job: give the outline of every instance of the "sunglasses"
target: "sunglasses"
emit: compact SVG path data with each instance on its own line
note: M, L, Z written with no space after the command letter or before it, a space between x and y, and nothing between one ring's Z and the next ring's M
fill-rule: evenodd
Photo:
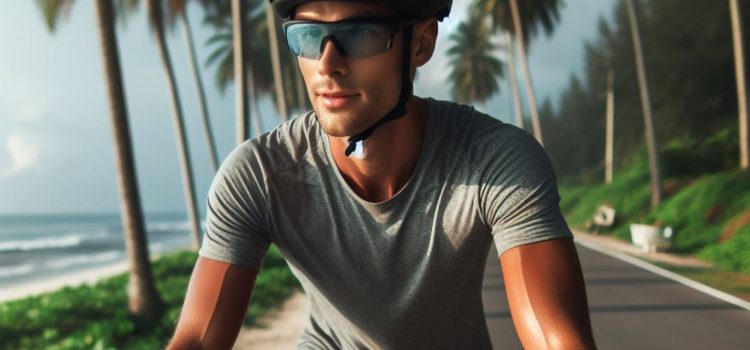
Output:
M321 57L327 41L331 41L342 57L359 58L369 57L389 50L392 46L395 35L401 28L414 24L420 20L416 19L367 18L361 18L335 22L321 22L302 20L296 20L285 22L282 26L288 46L294 55L310 59L317 59Z

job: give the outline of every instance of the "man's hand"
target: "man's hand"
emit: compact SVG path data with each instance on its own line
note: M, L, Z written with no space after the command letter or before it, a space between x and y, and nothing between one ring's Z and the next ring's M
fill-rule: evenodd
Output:
M524 349L596 349L591 329L586 293L580 264L573 240L564 238L550 240L519 246L506 251L500 257L506 291L513 321Z
M171 350L194 349L231 349L237 337L248 307L257 274L257 270L199 257L194 268L188 288L179 321L175 330L175 334L167 348Z

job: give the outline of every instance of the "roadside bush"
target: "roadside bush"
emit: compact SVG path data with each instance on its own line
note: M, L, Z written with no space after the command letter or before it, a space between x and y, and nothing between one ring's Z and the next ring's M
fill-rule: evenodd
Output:
M737 131L730 129L724 129L704 140L697 140L689 137L674 139L666 144L660 151L663 168L663 173L666 178L675 177L692 177L737 169L739 153Z
M750 273L750 226L746 226L739 231L728 241L721 244L708 246L699 253L699 257L713 262L720 266L737 272Z
M0 349L163 349L172 335L181 310L190 276L197 257L196 252L186 251L163 256L152 264L153 272L159 293L165 305L165 312L158 325L146 333L136 334L127 310L127 274L106 278L93 285L88 284L73 288L64 288L58 291L0 304ZM272 246L268 253L262 270L257 279L253 295L253 300L245 324L252 324L257 317L277 306L300 286L276 247Z

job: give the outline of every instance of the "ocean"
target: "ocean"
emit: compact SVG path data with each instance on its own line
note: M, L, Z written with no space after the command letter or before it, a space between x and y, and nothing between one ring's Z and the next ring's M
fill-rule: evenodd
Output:
M38 283L50 278L82 272L88 269L126 262L123 232L119 214L92 215L0 215L0 289L10 288L29 283ZM153 214L145 216L147 236L151 255L176 251L190 248L192 244L186 214Z

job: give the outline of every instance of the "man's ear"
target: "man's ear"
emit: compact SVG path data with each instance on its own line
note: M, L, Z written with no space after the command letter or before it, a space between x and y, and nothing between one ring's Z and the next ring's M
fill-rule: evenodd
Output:
M416 23L413 28L412 43L412 68L420 67L428 62L431 58L434 52L435 48L438 31L438 25L437 20L434 16L430 18Z

